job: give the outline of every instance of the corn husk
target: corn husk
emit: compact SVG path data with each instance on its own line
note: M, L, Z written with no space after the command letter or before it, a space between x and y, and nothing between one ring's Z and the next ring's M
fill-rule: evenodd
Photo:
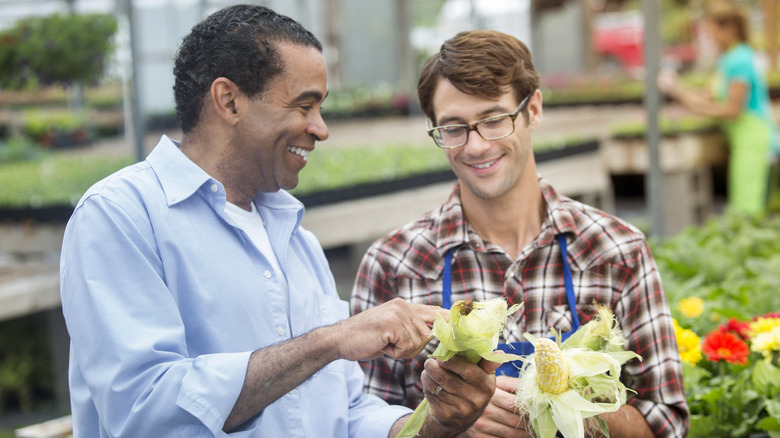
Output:
M482 359L498 363L503 363L523 359L519 356L512 354L495 353L499 341L499 337L504 331L507 318L523 305L519 304L507 308L507 301L503 297L479 302L464 300L455 302L450 309L450 318L449 322L440 315L436 315L432 330L433 335L439 340L439 344L431 357L446 361L455 356L466 358L473 363L477 363ZM410 438L419 432L429 411L428 399L424 399L417 408L397 436L397 438Z
M556 394L545 392L537 382L537 371L533 354L525 358L521 373L522 377L515 404L521 415L527 415L531 426L538 438L553 438L559 430L565 438L585 438L585 419L607 412L617 411L626 401L627 388L619 381L622 364L633 358L642 359L637 353L622 350L625 338L609 308L601 306L593 320L582 326L563 343L559 343L563 358L569 367L568 389ZM605 423L599 418L599 424L604 435L609 436ZM535 344L539 338L526 333L525 338Z

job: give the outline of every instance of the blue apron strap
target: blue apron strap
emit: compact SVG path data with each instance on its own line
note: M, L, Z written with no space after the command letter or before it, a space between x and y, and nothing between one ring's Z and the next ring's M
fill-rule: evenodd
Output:
M455 248L452 248L445 253L444 267L442 283L442 307L446 309L450 309L452 304L451 299L451 266L452 254Z
M572 275L568 261L567 248L567 244L565 234L561 233L556 235L562 252L562 262L564 270L564 279L567 298L572 317L572 332L577 330L580 326L580 322L577 314L576 305L576 299L573 284Z

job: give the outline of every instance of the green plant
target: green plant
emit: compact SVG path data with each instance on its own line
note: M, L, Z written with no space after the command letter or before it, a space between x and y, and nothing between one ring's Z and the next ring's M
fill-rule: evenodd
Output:
M39 315L29 317L13 319L0 324L0 413L8 407L12 407L27 411L39 405L51 397L53 389L53 381L45 320ZM25 336L18 335L23 332Z
M134 161L131 156L91 156L51 154L41 160L33 162L0 163L0 186L5 187L0 193L0 207L38 207L46 205L74 205L85 191L93 184L104 177Z
M691 414L690 437L744 437L762 431L768 432L770 437L780 437L780 311L748 320L731 319L706 335L703 340L689 328L677 325L675 329L681 351L698 350L697 354L683 357L686 396Z
M118 27L116 18L111 15L95 14L84 15L74 14L65 15L55 14L50 16L25 18L19 21L11 28L0 33L0 88L21 88L27 86L49 85L53 84L94 83L102 77L108 57L113 49L113 37Z
M709 332L729 318L748 319L772 309L780 309L780 272L777 268L780 264L780 216L770 216L763 218L749 218L734 214L727 214L708 221L704 226L688 228L672 238L663 242L652 240L653 251L670 303L677 303L687 297L698 297L706 303L705 312L711 316L707 318L690 319L673 307L673 314L683 325L688 326L701 333Z
M37 110L32 110L24 113L23 133L33 139L40 145L48 148L60 146L69 146L89 143L90 136L88 123L89 117L87 111L54 110L45 112Z
M573 76L556 75L543 78L542 83L543 98L545 105L562 105L582 103L605 102L641 101L644 91L644 83L640 80L627 77Z
M662 117L659 122L661 133L668 136L686 133L716 132L719 128L717 124L713 119L690 115L681 117ZM634 121L632 122L624 122L612 125L610 129L612 137L623 138L630 138L643 136L647 130L647 126L645 121Z
M373 182L388 181L412 175L448 169L449 165L444 153L431 143L413 145L401 144L369 145L359 148L330 148L323 146L310 155L308 163L301 173L299 184L291 193L302 194L335 189Z
M749 328L757 314L772 318L780 317L777 313L767 315L767 311L780 309L780 272L776 269L780 261L780 215L761 218L748 218L732 214L727 214L711 220L703 227L692 227L663 242L650 241L674 319L677 323L676 334L683 362L686 396L692 415L690 437L736 437L764 431L774 438L780 436L780 351L780 318L776 322L775 343L758 343ZM717 333L737 332L741 341L725 343ZM718 357L718 345L722 354Z
M336 117L368 115L372 116L385 115L398 115L406 113L408 104L408 96L403 92L390 84L385 83L370 87L358 85L346 88L330 90L328 97L322 107L323 117Z
M7 141L0 141L0 163L8 162L27 161L31 161L42 158L47 153L39 147L33 142L26 137L20 137L22 136L12 138Z

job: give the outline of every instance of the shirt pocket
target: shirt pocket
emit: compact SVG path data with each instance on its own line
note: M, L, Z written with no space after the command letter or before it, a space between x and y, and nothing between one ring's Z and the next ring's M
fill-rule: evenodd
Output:
M317 295L320 326L330 325L345 319L349 317L349 303L337 297L321 294Z
M544 336L552 336L552 332L549 329L554 328L559 334L566 333L572 330L572 318L568 303L565 305L556 305L547 309L544 314L544 326L548 327L548 331Z

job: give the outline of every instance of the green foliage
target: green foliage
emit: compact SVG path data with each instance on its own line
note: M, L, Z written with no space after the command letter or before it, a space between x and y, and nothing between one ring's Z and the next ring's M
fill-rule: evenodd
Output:
M396 115L405 114L408 109L409 98L404 92L389 84L384 83L373 86L355 86L347 88L330 90L328 97L325 101L322 108L323 117L362 116L360 115L377 116Z
M74 112L65 109L48 111L30 110L23 113L23 128L24 133L34 138L38 138L47 134L66 133L79 129L84 129L88 123L89 113L85 111Z
M88 156L72 154L52 154L39 161L0 164L0 186L5 187L0 193L0 207L36 207L47 205L75 204L81 196L91 185L115 171L134 162L130 156Z
M641 101L644 93L644 85L643 81L626 77L589 76L585 77L549 76L543 79L542 84L543 100L546 105L560 105L581 103Z
M776 268L780 262L780 217L748 218L730 213L711 220L701 228L690 228L664 242L651 242L673 315L682 329L691 330L702 338L724 328L729 319L734 318L729 328L780 309L780 271ZM745 437L764 431L775 437L780 429L780 354L776 351L766 358L754 349L748 356L746 364L730 363L705 357L694 364L683 363L686 398L691 412L690 436L712 438ZM705 305L700 315L684 314L679 304L683 298L699 297ZM688 341L680 348L696 348ZM753 339L743 339L752 346Z
M373 145L359 148L329 148L325 146L320 147L310 156L306 166L301 173L299 184L291 193L302 194L335 189L373 182L387 181L428 172L448 169L449 165L444 153L431 142L416 145L400 144Z
M659 120L660 130L663 135L676 135L686 133L692 133L713 132L719 129L718 125L713 119L690 115L672 118L667 117L663 117ZM647 130L646 121L623 122L611 126L610 129L612 136L625 138L630 137L639 137L644 136Z
M30 317L14 319L0 323L0 412L12 407L27 411L37 406L35 402L51 397L53 390L53 381L50 356L47 340L46 320L39 315L35 315ZM24 332L24 336L18 335Z
M40 159L47 153L26 137L15 137L5 141L0 141L0 163L6 163L24 161L30 161Z
M17 22L14 27L0 33L0 88L20 88L28 86L81 83L94 83L102 77L107 59L113 49L112 41L118 26L116 19L111 15L92 14L86 15L66 15L56 14L51 16L26 18Z
M662 276L664 287L670 303L677 303L685 297L699 297L705 301L704 314L709 317L688 318L673 306L672 311L674 317L684 326L689 327L698 333L710 332L729 318L747 320L772 310L780 309L780 233L780 216L751 219L737 215L727 214L711 220L702 227L691 227L663 243L652 241L653 253Z

